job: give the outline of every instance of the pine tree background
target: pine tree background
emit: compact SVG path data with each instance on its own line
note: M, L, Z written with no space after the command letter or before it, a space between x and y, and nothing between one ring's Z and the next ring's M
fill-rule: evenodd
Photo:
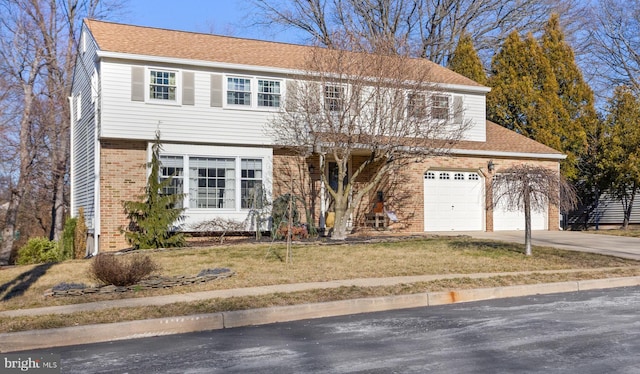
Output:
M487 84L487 77L482 63L476 50L473 45L472 39L470 35L465 33L461 37L455 50L449 61L449 68L455 72L473 80L478 83L485 85Z
M566 178L574 182L587 177L581 167L589 152L587 138L594 135L598 127L598 119L594 105L593 93L584 80L575 60L574 53L565 40L559 21L559 15L552 15L539 41L530 33L523 40L516 30L510 34L492 60L490 76L487 84L493 89L487 96L487 113L488 119L566 154L567 158L561 162L561 171Z
M640 102L630 87L620 86L615 89L613 98L609 102L609 114L606 119L606 130L608 134L603 148L602 167L610 177L611 193L622 201L625 214L623 228L627 229L634 199L640 185Z

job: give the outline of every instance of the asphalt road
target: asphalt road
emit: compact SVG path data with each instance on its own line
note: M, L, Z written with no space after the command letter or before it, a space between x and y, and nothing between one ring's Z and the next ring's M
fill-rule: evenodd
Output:
M429 373L640 373L640 287L634 287L506 299L294 322L252 327L50 349L32 353L52 353L62 355L62 373Z

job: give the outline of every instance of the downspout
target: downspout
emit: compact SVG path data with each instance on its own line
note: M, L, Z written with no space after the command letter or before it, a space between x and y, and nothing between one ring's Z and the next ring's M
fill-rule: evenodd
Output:
M94 228L94 239L93 252L91 255L96 256L99 252L99 241L101 230L101 217L100 194L100 177L101 173L100 162L101 150L99 138L101 117L101 92L100 75L97 75L98 87L96 88L98 91L94 105L94 121L95 125L94 130L94 208L94 220L93 224Z

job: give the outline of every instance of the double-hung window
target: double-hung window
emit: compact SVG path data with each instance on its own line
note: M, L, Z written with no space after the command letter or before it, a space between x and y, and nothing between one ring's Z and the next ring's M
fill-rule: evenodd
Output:
M426 104L425 95L422 93L410 93L408 96L407 109L407 113L408 117L413 118L421 119L425 117L426 111Z
M262 199L262 159L241 159L241 208L246 209L257 208L261 208L263 204Z
M232 77L227 77L227 104L232 105L251 106L251 79L246 78Z
M217 158L191 157L189 160L189 192L190 208L204 208L231 209L235 208L236 174L236 158Z
M432 119L437 120L449 120L450 110L450 100L449 96L445 95L433 95L431 99L432 103L431 108L431 115Z
M325 109L329 111L336 112L341 111L343 107L344 93L344 88L340 86L332 85L326 85L324 88L324 97Z
M150 70L149 91L149 98L155 100L176 101L176 92L177 88L176 73L175 71L158 70Z
M258 94L257 101L259 107L263 107L276 108L280 107L281 98L280 81L269 80L263 79L258 79Z
M171 178L171 182L163 187L161 191L162 195L182 194L183 192L184 179L183 164L183 156L168 156L162 155L160 158L161 165L160 172L160 182ZM176 208L183 208L182 200L176 204Z

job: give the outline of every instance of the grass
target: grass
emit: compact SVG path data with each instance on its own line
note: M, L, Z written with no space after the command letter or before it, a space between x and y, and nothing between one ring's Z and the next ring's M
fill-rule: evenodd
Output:
M7 318L0 318L0 331L16 331L26 329L57 327L91 323L100 323L201 313L362 297L402 294L460 288L485 287L570 280L640 275L639 262L607 256L534 246L533 257L524 256L520 245L465 238L423 238L380 243L337 245L312 244L295 246L293 250L293 265L282 262L285 250L283 245L249 244L220 246L209 248L188 248L148 253L160 264L162 275L192 275L205 268L228 267L236 272L235 276L223 280L190 286L107 295L90 295L74 297L44 298L44 291L59 283L68 282L93 284L88 272L91 261L85 260L66 261L60 264L3 268L0 274L0 310L18 309L126 298L221 289L343 279L437 274L458 274L575 269L584 269L585 272L565 274L545 274L477 279L463 278L399 286L366 288L354 287L262 296L211 300L157 307L131 308L65 315ZM592 269L617 267L618 269L598 272Z

